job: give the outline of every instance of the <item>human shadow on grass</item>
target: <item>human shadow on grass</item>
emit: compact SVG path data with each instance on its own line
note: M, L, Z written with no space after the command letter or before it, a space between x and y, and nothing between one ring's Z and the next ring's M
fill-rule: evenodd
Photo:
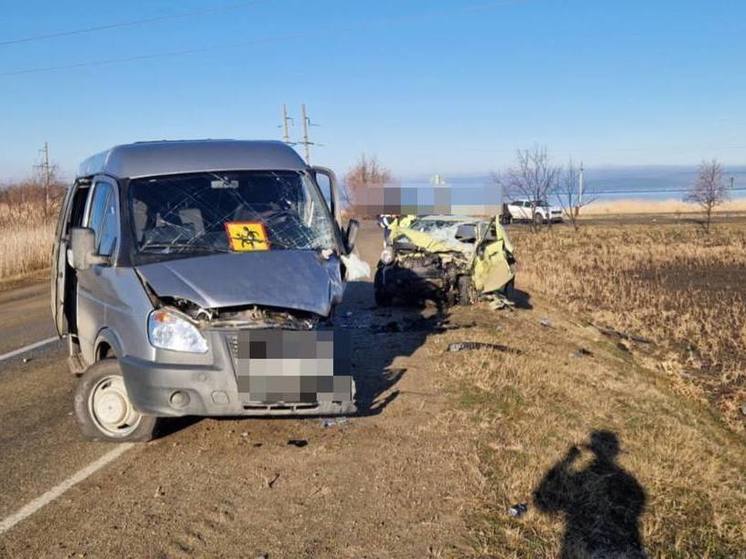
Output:
M619 440L612 431L592 431L589 443L582 446L594 455L591 463L579 470L572 466L581 457L581 450L576 446L572 446L563 458L548 471L534 493L535 506L542 512L549 514L564 514L565 530L560 555L561 559L580 558L610 558L641 559L646 557L639 529L640 517L644 509L646 499L644 489L632 474L623 469L616 461L620 448Z

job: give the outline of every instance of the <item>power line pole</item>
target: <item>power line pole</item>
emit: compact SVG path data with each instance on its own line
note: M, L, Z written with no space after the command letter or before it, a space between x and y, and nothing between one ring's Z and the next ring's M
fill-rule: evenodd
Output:
M311 141L309 137L309 127L314 126L318 126L318 124L313 123L307 113L306 106L305 104L302 104L301 108L303 124L303 140L298 143L303 145L305 150L305 158L307 163L310 163L310 146L318 146L322 145Z
M303 129L304 133L303 138L303 143L305 150L305 154L306 162L310 164L310 144L308 132L309 120L306 110L306 105L302 103L302 109Z
M286 104L283 104L283 122L282 126L284 131L283 138L284 143L289 144L287 145L292 145L293 142L290 141L289 130L288 123L294 120L288 116Z
M49 160L49 153L48 142L45 141L44 146L40 151L42 155L42 162L36 167L40 169L42 173L42 178L44 185L44 216L48 216L49 202L49 190L51 181L52 169Z
M582 204L584 189L584 171L583 162L581 161L579 172L578 199L578 213Z

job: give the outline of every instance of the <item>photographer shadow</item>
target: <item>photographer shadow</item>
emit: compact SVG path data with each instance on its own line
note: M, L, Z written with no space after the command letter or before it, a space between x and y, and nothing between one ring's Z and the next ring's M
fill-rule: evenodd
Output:
M639 529L639 522L646 500L644 489L636 479L616 462L620 449L619 440L612 431L593 431L590 436L590 442L583 446L594 455L589 465L577 470L572 465L580 458L581 450L575 446L571 447L563 459L550 469L534 492L534 503L540 511L549 514L563 514L566 524L560 557L564 559L577 558L613 557L642 559L646 557Z

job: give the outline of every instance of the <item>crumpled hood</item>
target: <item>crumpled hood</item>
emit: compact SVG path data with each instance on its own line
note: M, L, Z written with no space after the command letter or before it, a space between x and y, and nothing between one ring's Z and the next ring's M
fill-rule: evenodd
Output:
M250 305L260 305L313 312L327 317L333 305L341 301L343 286L340 274L340 261L335 255L326 260L314 251L272 250L247 253L229 253L179 259L137 266L136 269L159 297L183 298L205 308L214 308Z

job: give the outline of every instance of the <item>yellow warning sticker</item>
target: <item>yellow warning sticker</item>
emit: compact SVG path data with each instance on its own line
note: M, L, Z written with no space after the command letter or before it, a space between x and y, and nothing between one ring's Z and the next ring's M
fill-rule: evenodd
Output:
M225 228L231 250L238 252L260 251L269 250L269 242L264 224L260 222L225 222Z

